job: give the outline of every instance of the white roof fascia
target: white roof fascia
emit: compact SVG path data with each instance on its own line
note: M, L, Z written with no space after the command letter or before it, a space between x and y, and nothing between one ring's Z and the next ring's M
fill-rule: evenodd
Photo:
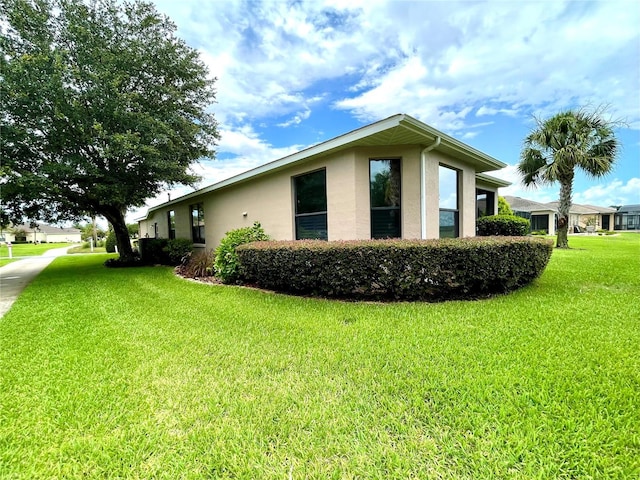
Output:
M492 186L499 187L506 187L512 185L512 183L508 181L504 180L482 173L476 173L476 180L486 183Z
M147 213L144 217L140 217L137 221L143 221L149 218L149 214L155 210L179 203L194 197L204 194L275 171L307 158L319 155L395 127L400 126L427 138L439 136L447 146L461 152L489 166L491 170L497 170L506 167L506 164L475 149L425 124L406 114L397 114L390 117L357 129L324 142L307 148L277 160L265 164L234 176L164 203L148 208Z
M440 131L408 115L403 115L403 119L399 123L403 124L407 123L417 129L426 131L431 136L437 136L441 137L441 143L451 148L490 166L489 170L498 170L507 166L507 164L500 161Z

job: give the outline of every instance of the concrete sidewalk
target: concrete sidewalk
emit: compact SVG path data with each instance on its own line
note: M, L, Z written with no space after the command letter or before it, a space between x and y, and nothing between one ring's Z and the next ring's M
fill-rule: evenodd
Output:
M40 256L26 257L8 264L0 268L0 318L9 310L24 288L47 266L58 256L65 255L70 247L64 247L49 250Z

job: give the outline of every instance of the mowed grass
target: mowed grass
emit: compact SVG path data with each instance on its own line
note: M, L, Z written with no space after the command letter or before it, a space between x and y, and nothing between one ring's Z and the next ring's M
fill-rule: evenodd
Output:
M104 255L58 258L29 286L0 324L0 478L167 478L319 479L392 478L639 478L640 466L640 234L611 237L570 237L571 251L556 250L544 275L529 287L509 295L473 302L374 304L300 298L234 287L198 284L174 277L170 268L104 269Z
M46 251L57 248L61 248L66 246L70 246L73 244L67 243L52 243L30 244L12 244L12 259L9 259L9 249L6 243L0 243L0 267L17 260L21 257L28 256L36 256L44 254Z

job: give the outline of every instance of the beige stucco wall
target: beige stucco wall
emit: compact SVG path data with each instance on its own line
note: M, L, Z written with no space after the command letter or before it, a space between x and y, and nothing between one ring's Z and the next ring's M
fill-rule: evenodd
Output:
M293 177L320 169L326 169L327 189L327 216L329 240L370 239L369 160L373 158L401 158L402 175L401 180L402 238L421 238L421 147L417 145L402 146L350 149L318 159L291 166L247 181L222 188L154 210L147 219L140 222L140 237L154 237L153 224L158 223L158 237L168 237L167 211L175 210L176 238L191 238L191 222L189 206L199 202L204 203L206 246L214 249L228 230L252 225L257 220L274 239L283 240L295 238L294 216ZM459 190L460 212L460 236L475 236L476 186L474 168L437 151L426 153L425 176L426 238L439 238L438 166L442 164L461 171Z

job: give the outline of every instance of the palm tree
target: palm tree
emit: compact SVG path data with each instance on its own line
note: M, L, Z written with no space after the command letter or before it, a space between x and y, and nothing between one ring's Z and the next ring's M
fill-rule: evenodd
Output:
M538 186L557 182L560 184L559 209L556 248L568 248L568 231L569 213L572 203L572 194L573 182L576 166L593 178L600 177L612 171L620 145L613 132L614 122L602 118L602 109L591 111L582 109L565 111L543 121L536 117L537 127L526 137L517 170L523 177L523 183L527 186Z

